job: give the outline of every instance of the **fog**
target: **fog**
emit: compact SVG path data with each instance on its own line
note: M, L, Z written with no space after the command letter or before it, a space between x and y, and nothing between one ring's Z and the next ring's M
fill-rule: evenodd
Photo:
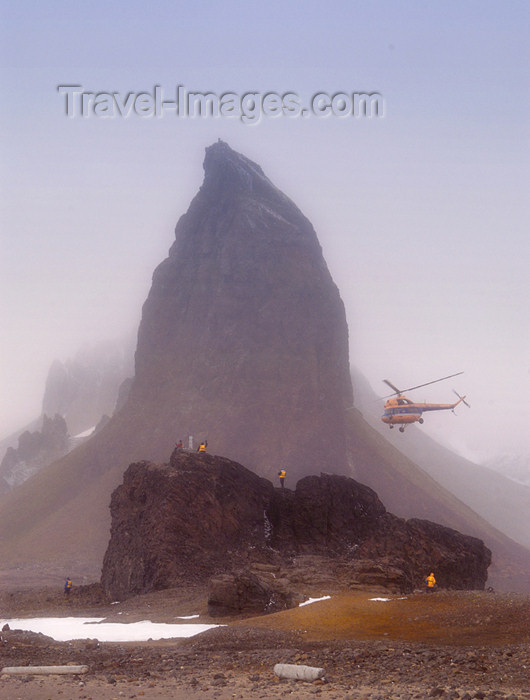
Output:
M201 184L204 148L219 138L257 162L313 223L345 304L350 332L350 358L380 396L388 393L383 377L404 388L462 371L464 375L415 393L417 400L452 401L452 388L467 396L472 408L427 416L423 430L478 462L505 453L529 455L527 398L530 393L528 259L528 45L526 30L530 10L526 3L460 2L394 4L390 2L260 3L246 1L217 4L160 2L154 10L138 2L125 5L21 2L3 6L2 43L2 232L0 321L2 328L0 436L7 435L38 415L50 362L71 357L83 343L123 336L137 326L154 267L167 255L176 222ZM171 110L161 116L67 116L59 85L81 85L84 91L126 94L153 91L158 84L169 97L177 86L213 93L296 93L304 102L317 92L378 93L385 100L383 117L266 117L251 125L235 117L179 118Z

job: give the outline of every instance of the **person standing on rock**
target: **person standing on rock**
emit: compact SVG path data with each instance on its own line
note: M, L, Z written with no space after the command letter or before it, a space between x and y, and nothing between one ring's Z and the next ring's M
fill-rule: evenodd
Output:
M183 449L183 442L181 438L176 444L176 448L179 449Z
M285 469L281 469L278 473L278 475L280 480L280 484L282 489L284 488L284 484L286 475L286 471Z
M432 571L427 578L425 580L426 587L426 591L430 593L434 591L436 584L436 580Z
M67 597L68 597L72 588L72 581L69 576L67 578L64 585L64 592Z
M205 453L206 451L207 443L208 442L204 441L200 443L200 444L197 451L200 453Z

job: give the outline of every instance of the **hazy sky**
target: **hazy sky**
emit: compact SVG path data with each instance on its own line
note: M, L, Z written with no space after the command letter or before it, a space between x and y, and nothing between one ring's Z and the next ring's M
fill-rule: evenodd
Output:
M24 2L2 3L1 67L2 185L0 436L39 414L46 373L53 358L67 359L83 342L116 337L137 324L154 267L166 256L177 220L201 184L204 148L220 137L255 161L313 222L348 313L351 359L383 395L383 377L405 387L463 370L464 376L417 393L417 400L450 401L453 387L468 396L473 409L428 416L423 429L470 455L487 456L496 451L530 451L528 432L530 384L528 195L529 33L530 5L526 2L287 2ZM151 93L158 84L169 101L180 84L190 91L221 93L296 93L306 104L316 92L377 92L384 98L384 117L368 119L348 117L268 117L253 125L229 117L185 119L168 110L163 117L68 117L58 86L74 84L88 92Z

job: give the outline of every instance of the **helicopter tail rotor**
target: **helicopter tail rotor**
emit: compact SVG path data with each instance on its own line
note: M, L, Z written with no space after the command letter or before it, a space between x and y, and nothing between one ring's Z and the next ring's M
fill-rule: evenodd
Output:
M471 408L470 404L464 399L467 397L463 396L459 396L461 395L453 389L453 393L459 398L461 402L469 408Z

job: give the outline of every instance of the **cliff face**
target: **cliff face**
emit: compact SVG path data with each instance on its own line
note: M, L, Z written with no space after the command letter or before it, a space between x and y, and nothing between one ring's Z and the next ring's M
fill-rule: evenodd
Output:
M329 465L341 473L348 473L344 409L352 404L347 328L342 300L328 270L314 230L295 205L268 180L259 166L220 142L206 149L204 184L176 228L176 240L166 260L155 271L151 290L143 309L136 358L136 375L125 410L143 415L146 455L158 454L162 445L167 455L176 439L193 435L197 441L206 437L213 449L245 463L268 477L284 464L294 478L317 472Z
M391 578L405 591L420 586L426 573L434 569L441 585L453 588L484 588L491 554L481 541L428 521L415 520L405 521L387 512L374 491L346 477L332 475L310 476L299 481L295 491L273 487L272 483L234 462L222 457L175 451L169 464L161 466L145 462L131 465L125 474L123 484L114 491L111 502L112 527L110 540L103 564L102 583L109 596L118 597L199 581L257 563L268 564L291 560L300 555L323 556L323 568L330 568L325 559L339 560L350 567L350 579L356 572L366 578L366 568L357 570L354 564L368 560L382 565L379 582L385 582L385 567L392 570Z

